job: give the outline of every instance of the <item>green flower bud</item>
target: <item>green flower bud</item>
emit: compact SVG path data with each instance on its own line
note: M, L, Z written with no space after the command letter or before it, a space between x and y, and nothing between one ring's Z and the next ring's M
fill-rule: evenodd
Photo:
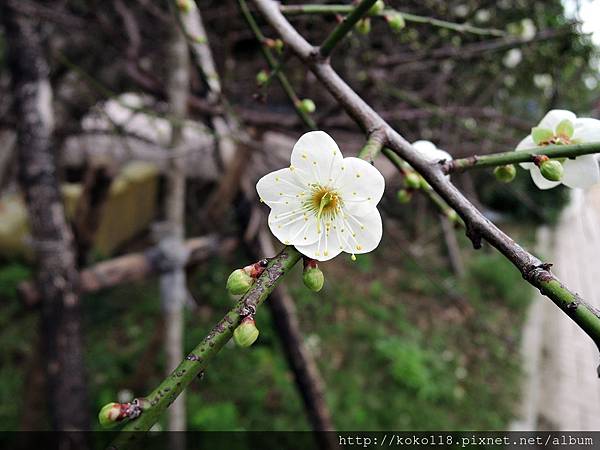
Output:
M563 175L564 170L562 165L559 161L555 160L548 160L541 163L540 167L540 171L543 177L551 181L560 181Z
M357 31L361 34L366 35L370 33L371 29L371 23L370 19L367 17L362 19L361 19L356 23L355 27Z
M193 6L193 0L177 0L177 7L184 13L188 13L192 10Z
M402 14L398 12L395 12L386 16L386 19L391 30L395 33L397 33L404 29L406 25L404 18Z
M283 52L284 44L282 40L280 39L275 39L274 42L273 47L275 50L277 52L281 54Z
M305 264L303 275L303 282L306 287L311 290L315 292L319 291L323 288L324 282L324 274L313 259L307 264Z
M531 130L531 135L533 140L536 145L542 144L550 140L554 137L552 130L547 129L539 127L533 127Z
M233 295L243 295L249 290L255 280L250 276L242 269L238 269L233 271L228 278L226 285L226 289Z
M308 114L315 112L316 108L316 106L312 99L307 98L300 101L299 106L300 110Z
M514 165L510 164L506 165L498 166L494 169L494 174L497 180L506 183L513 181L516 175L516 169Z
M112 402L103 406L99 412L98 417L100 425L104 428L111 428L115 426L122 420L121 415L121 405L118 403Z
M377 15L382 12L385 8L385 4L383 0L377 0L370 9L369 12L370 15Z
M407 172L404 178L404 183L407 188L415 189L419 189L421 186L421 176L414 172Z
M234 331L234 340L237 345L243 348L251 346L257 339L259 334L259 330L256 326L254 318L250 316L246 316L242 321L238 327Z
M412 192L406 189L400 189L397 193L397 200L402 204L406 204L410 202L412 198Z
M574 133L574 127L573 123L569 120L568 119L564 119L557 125L556 129L556 133L557 135L568 139L572 137Z
M269 75L268 74L265 70L262 70L258 72L256 76L256 83L260 86L261 86L266 83L269 79Z

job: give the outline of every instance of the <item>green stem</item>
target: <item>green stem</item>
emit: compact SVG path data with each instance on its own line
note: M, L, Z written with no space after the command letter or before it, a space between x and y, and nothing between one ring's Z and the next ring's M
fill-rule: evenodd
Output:
M336 45L344 38L347 33L351 31L355 24L363 17L367 15L372 6L375 4L376 0L363 0L355 7L350 5L349 13L339 25L333 30L320 47L320 54L325 58L329 57Z
M316 130L317 126L313 119L304 111L300 107L300 101L286 75L282 72L280 64L272 52L264 43L266 39L251 13L245 0L238 0L241 12L250 28L261 45L261 50L266 61L270 69L272 74L274 73L286 95L287 95L294 107L297 114L306 126L312 130Z
M507 35L504 31L496 29L476 27L468 24L459 24L424 16L422 16L387 8L376 15L384 17L395 13L401 14L405 21L417 23L428 24L439 28L443 28L462 33L470 33L479 35L502 36ZM280 11L286 15L319 14L347 14L354 10L354 6L350 5L335 4L329 5L309 4L303 5L280 5Z
M376 130L369 135L367 142L363 147L359 153L358 157L372 163L380 152L381 152L383 147L383 143L385 139L385 133L378 130Z
M138 431L148 431L160 416L177 397L205 368L209 360L216 355L232 336L235 329L244 317L254 313L257 307L261 305L283 278L299 260L301 255L293 246L287 246L278 255L271 259L267 267L252 287L209 333L173 371L147 398L150 405L139 417L127 423L118 437L112 444L115 449L127 448L131 440L141 437L142 433L127 433Z
M545 155L551 158L575 158L575 157L589 154L600 153L600 142L590 143L566 145L552 145L517 151L511 151L480 156L476 155L446 162L443 166L444 173L460 172L471 169L480 168L492 167L510 164L533 162L534 155Z
M593 340L600 350L600 321L599 316L600 312L593 307L585 303L578 295L571 292L557 279L552 276L539 276L536 272L543 271L543 267L535 267L531 272L524 275L525 279L538 288L542 294L550 298L556 305L570 316Z

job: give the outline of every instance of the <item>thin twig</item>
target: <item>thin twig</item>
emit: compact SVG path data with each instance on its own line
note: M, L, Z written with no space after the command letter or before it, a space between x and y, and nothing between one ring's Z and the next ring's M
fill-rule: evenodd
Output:
M358 155L358 157L366 160L372 163L381 151L385 140L385 131L382 129L377 129L371 132L365 145L361 150Z
M287 246L276 256L272 258L262 275L258 278L253 286L192 351L154 391L147 397L150 407L138 417L128 422L112 445L114 449L126 448L130 441L140 437L138 433L127 433L133 431L148 431L166 409L193 380L206 368L207 364L231 338L235 329L244 317L254 314L258 306L262 304L273 290L290 270L299 260L302 255L293 247Z
M371 7L375 4L376 0L362 0L356 7L352 7L348 15L344 19L331 33L325 40L321 46L319 52L322 57L325 58L329 57L335 47L352 29L357 22L366 15L368 14Z
M284 92L291 101L297 114L307 127L313 130L317 130L317 125L314 121L300 106L300 100L293 88L286 75L282 71L279 63L271 51L264 43L266 39L251 13L245 0L238 0L241 12L248 25L261 45L261 50L266 61L271 71L277 78Z
M551 145L518 151L511 151L479 156L475 155L464 158L444 162L442 166L444 173L459 172L471 169L491 167L526 162L533 162L535 155L545 155L551 158L573 158L584 155L600 153L600 141L591 143L564 145Z
M405 21L410 22L428 24L435 27L447 29L462 33L470 33L478 35L505 36L506 32L497 29L476 27L467 23L459 24L430 17L413 14L388 8L374 15L384 17L393 14L401 14ZM317 4L306 4L302 5L280 5L281 12L287 15L322 14L347 14L354 10L354 5L336 4L329 4L325 5Z

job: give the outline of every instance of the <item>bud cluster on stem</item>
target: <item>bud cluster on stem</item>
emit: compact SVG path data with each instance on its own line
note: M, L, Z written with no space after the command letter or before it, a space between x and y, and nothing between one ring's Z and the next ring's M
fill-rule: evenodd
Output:
M259 331L256 325L253 315L248 315L242 319L241 323L234 331L234 340L236 344L240 347L244 348L249 347L258 339Z
M240 269L235 270L230 274L226 283L226 289L233 295L243 295L250 289L254 282L264 271L268 264L268 259L263 259L257 262Z
M509 183L515 179L516 173L516 167L512 164L497 166L493 171L495 176L498 181L505 183Z
M324 284L324 274L318 266L318 262L316 260L308 258L304 258L303 282L306 287L312 291L317 292L321 290Z
M423 177L416 172L409 168L402 168L403 179L404 187L398 191L396 195L397 199L401 204L405 204L410 202L415 191L422 189L425 190L430 189L429 185Z
M297 108L304 113L309 114L313 114L316 110L316 106L313 100L309 98L304 98L306 99L299 100L296 104Z
M123 403L112 402L103 406L100 411L98 417L101 426L105 428L111 428L123 422L139 417L145 409L149 408L149 401L144 398L137 398L131 401L133 402Z
M559 160L555 159L551 159L545 155L535 155L533 158L534 164L539 167L541 175L548 180L553 181L561 181L564 171L563 165Z
M283 53L284 44L282 40L281 39L277 39L265 38L263 41L264 45L269 48L274 50L279 53Z

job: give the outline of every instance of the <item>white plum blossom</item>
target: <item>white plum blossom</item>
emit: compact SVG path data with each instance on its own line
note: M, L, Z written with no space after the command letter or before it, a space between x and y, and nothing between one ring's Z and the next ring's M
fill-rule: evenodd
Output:
M418 140L411 144L419 153L422 156L429 162L434 163L444 161L451 161L452 157L449 153L436 147L436 145L429 141L425 140ZM445 176L449 179L449 174Z
M522 140L516 147L516 152L548 145L600 142L600 120L589 118L577 118L574 113L566 110L551 110L544 117L538 125L532 129L532 133ZM562 160L564 172L560 181L552 181L543 177L538 166L533 163L520 163L521 167L530 171L531 178L539 189L550 189L562 183L571 188L587 188L600 182L600 171L598 165L598 158L596 154L590 154Z
M448 161L452 160L452 156L447 152L436 147L436 145L429 141L425 140L418 140L411 144L427 161L432 162Z
M344 158L335 141L324 131L313 131L303 135L294 146L289 167L267 174L258 181L256 188L261 200L271 208L268 221L269 228L279 241L287 245L294 245L304 256L321 261L330 260L342 252L353 255L370 252L379 245L382 235L382 223L380 214L376 207L383 194L385 185L384 178L376 168L364 160L353 157Z

